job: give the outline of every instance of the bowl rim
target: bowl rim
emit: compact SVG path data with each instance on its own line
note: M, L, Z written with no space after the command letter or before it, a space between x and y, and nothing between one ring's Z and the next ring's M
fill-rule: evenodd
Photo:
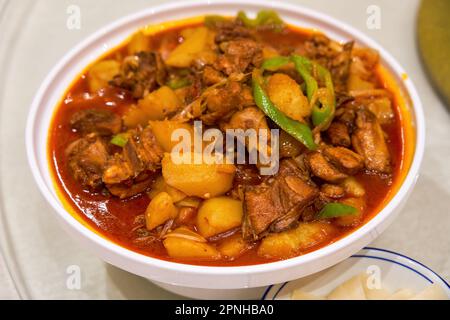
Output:
M39 88L33 100L28 116L25 135L27 156L32 173L42 195L58 214L61 219L74 231L80 234L93 245L105 250L111 255L116 255L143 266L152 266L164 270L202 275L249 275L277 271L317 260L357 242L369 234L378 235L382 230L381 223L397 209L402 201L416 182L424 151L425 141L425 120L422 105L416 89L410 77L403 80L403 85L412 102L411 106L415 119L415 135L416 139L413 158L406 176L397 191L383 208L372 219L356 230L333 243L304 255L284 260L255 265L235 266L213 266L193 265L168 261L143 255L119 245L91 231L74 218L52 195L50 190L47 186L44 178L40 173L37 157L34 148L34 131L36 123L36 117L42 100L50 84L68 62L72 60L81 50L94 44L101 37L125 25L131 21L158 13L192 7L208 7L213 11L215 6L223 6L244 4L260 8L264 7L279 10L291 11L325 23L337 29L353 35L357 38L363 39L365 43L379 51L384 61L398 77L405 73L403 67L380 45L362 32L339 20L315 10L295 4L269 2L265 0L218 0L205 3L194 1L168 3L157 6L152 6L121 18L99 29L71 49L53 68Z

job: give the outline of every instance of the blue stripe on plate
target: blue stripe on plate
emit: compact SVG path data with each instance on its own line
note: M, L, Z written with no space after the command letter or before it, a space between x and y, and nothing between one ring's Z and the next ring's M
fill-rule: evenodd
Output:
M362 249L369 250L373 250L377 251L384 252L397 255L412 261L412 262L416 263L425 268L435 275L436 276L442 281L446 284L446 285L450 290L450 286L448 282L438 274L434 271L422 263L414 259L403 254L402 254L392 251L385 249L378 248L372 247L366 247Z
M272 300L276 300L275 299L283 288L288 284L286 283L289 283L289 281L284 283L283 283L277 291L272 299Z
M396 261L389 259L381 257L378 257L366 255L353 255L349 258L366 258L382 260L394 263L395 264L402 266L416 273L421 276L427 280L432 284L434 283L433 281L426 276L420 272L412 268L411 267Z
M263 296L262 296L261 300L265 300L265 299L267 295L274 285L269 285L264 292Z
M378 257L366 255L353 255L349 258L366 258L382 260L394 263L410 270L421 276L429 282L433 284L434 282L426 276L417 270L411 267L396 261L382 257ZM363 250L373 250L377 251L384 252L400 256L413 262L416 263L430 271L446 284L446 286L450 288L449 284L440 276L435 272L428 267L421 263L407 256L389 250L376 248L372 247L364 247ZM285 286L286 286L289 281L282 284L278 289L275 294L272 298L273 301ZM265 300L267 296L270 291L275 285L270 285L265 291L261 299Z

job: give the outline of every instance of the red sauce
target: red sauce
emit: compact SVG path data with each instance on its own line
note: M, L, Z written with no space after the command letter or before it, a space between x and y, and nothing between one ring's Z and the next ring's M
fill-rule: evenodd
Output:
M88 89L86 76L82 74L67 91L66 97L56 109L49 133L48 151L51 161L50 165L59 188L62 194L81 218L107 238L121 246L148 256L166 260L193 264L217 266L234 266L260 264L274 261L257 256L255 247L233 261L222 261L212 262L177 260L168 256L161 242L156 242L150 246L143 248L133 243L132 229L135 217L144 213L149 202L149 197L145 194L124 200L83 189L77 181L72 177L67 168L67 158L64 152L69 143L77 139L78 135L71 130L69 123L72 114L77 110L85 108L97 108L108 109L120 114L135 101L124 91L117 89L109 88L102 91L100 95L88 96ZM388 145L392 158L394 169L392 179L383 179L378 175L359 173L356 177L366 190L367 207L365 211L363 224L372 218L379 210L391 187L393 179L398 179L404 146L402 140L402 129L398 107L394 104L395 118L389 125L382 127L387 135ZM261 40L271 44L275 48L279 46L290 46L294 47L305 40L310 33L292 28L288 28L281 34L274 34L269 32L262 34ZM166 30L151 37L152 48L174 48L178 43L181 30L189 26ZM309 249L308 252L312 251L336 241L356 229L354 228L340 228L338 233L320 245ZM125 56L125 45L110 53L109 57Z

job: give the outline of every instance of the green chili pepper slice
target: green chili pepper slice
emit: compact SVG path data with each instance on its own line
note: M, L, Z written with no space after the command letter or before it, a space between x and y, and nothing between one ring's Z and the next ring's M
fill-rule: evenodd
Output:
M335 108L335 98L334 87L330 73L327 69L316 63L302 56L293 54L291 57L279 56L267 59L261 64L261 72L262 74L265 70L274 71L286 65L291 62L293 62L296 70L303 79L305 84L307 97L309 102L313 103L311 117L313 125L318 129L322 131L328 128L334 116ZM313 75L315 73L318 79L325 87L319 94L319 83ZM311 101L316 98L317 102Z
M277 56L264 60L261 66L261 73L265 71L265 70L274 71L290 63L291 61L292 60L288 57L282 56Z
M312 66L312 62L308 59L304 57L297 55L291 55L291 59L294 63L297 72L298 72L305 82L308 101L312 102L311 101L314 95L318 89L318 84L314 77L311 74Z
M204 25L209 28L213 28L217 27L220 23L226 22L228 20L226 17L218 15L206 15L204 19Z
M331 122L334 116L335 108L335 97L334 88L330 72L326 69L320 65L316 65L319 76L323 81L325 85L326 91L326 95L321 102L321 107L317 104L314 105L312 111L312 120L314 125L320 126L322 130L327 129Z
M327 69L316 63L302 56L296 55L292 55L291 57L297 71L305 81L307 96L310 103L319 90L319 86L317 80L312 76L313 71L316 71L319 79L325 86L326 93L325 97L318 98L320 103L315 103L312 107L312 116L311 116L313 124L321 130L326 130L334 117L335 107L335 98L334 87L330 73Z
M317 146L314 141L311 129L307 125L289 118L277 108L270 100L262 86L263 78L262 80L261 70L255 69L252 74L253 95L257 106L282 129L304 144L309 150L315 150Z
M325 85L325 94L319 97L318 98L318 102L313 104L311 117L313 124L321 130L327 129L333 118L335 110L335 98L334 87L330 73L327 69L316 63L302 56L297 55L293 55L290 57L278 56L265 60L262 64L261 68L262 72L265 70L274 71L292 61L294 64L296 70L303 79L305 84L308 101L311 103L319 89L319 82L314 78L313 73L315 72L320 82Z
M120 147L124 147L127 144L129 136L127 133L121 133L114 135L110 141L110 143L116 145Z
M330 203L326 204L318 214L318 218L322 219L339 217L344 216L357 214L358 212L359 211L355 208L351 206L345 204L334 202L336 203Z
M190 80L187 78L173 78L175 79L171 79L167 84L171 89L175 90L180 88L185 87L191 84Z
M262 10L257 13L256 18L252 19L247 16L245 12L241 11L238 12L237 19L241 20L246 27L253 28L263 26L269 26L273 27L275 31L280 31L284 28L284 23L275 10Z

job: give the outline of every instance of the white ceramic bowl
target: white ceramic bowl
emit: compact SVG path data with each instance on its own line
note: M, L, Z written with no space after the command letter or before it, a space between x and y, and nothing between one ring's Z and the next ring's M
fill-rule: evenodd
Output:
M66 230L104 260L120 268L163 284L194 288L225 289L259 287L303 277L336 264L359 250L374 239L390 224L405 202L416 181L424 149L425 127L421 103L411 80L404 77L404 69L382 47L357 30L330 17L303 7L279 3L249 0L242 1L233 0L227 1L175 3L146 9L115 22L100 30L67 53L49 74L36 95L29 114L26 136L26 145L30 166L41 192L55 210L56 215ZM305 255L283 261L258 265L238 267L218 267L198 266L169 262L148 257L126 249L91 231L81 224L65 209L57 195L51 176L47 154L47 140L49 124L55 108L73 79L90 63L107 51L124 41L132 32L145 25L210 13L233 15L240 9L252 14L265 7L273 8L290 24L321 30L334 39L344 40L355 39L359 44L377 49L381 55L384 66L391 71L412 103L411 117L415 125L416 142L412 163L402 185L394 197L372 220L344 238L330 245Z

